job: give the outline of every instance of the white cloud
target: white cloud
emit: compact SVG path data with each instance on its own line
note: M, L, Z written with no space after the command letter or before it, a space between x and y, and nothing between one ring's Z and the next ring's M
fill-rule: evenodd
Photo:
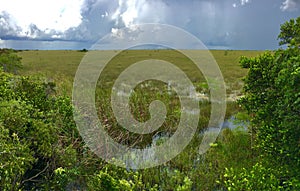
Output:
M14 20L8 13L4 12L0 13L0 34L4 34L10 36L17 36L21 31L22 30L17 24Z
M133 22L138 16L137 4L137 0L133 0L131 1L124 1L126 2L127 10L120 15L120 16L124 22L125 26L127 27L132 24L133 24ZM123 1L122 1L123 3L125 2Z
M30 34L31 26L34 25L40 30L46 33L50 33L51 31L64 32L72 27L76 27L80 24L82 19L81 12L81 7L83 3L83 0L25 0L1 0L0 13L6 12L10 17L10 18L16 25L22 29L19 33L20 36L27 36ZM1 28L2 26L1 22L0 24Z
M115 21L115 25L121 27L126 26L124 27L129 27L130 25L153 22L158 23L164 22L165 18L166 13L167 14L168 10L167 6L165 2L161 0L151 0L153 1L145 0L119 0L117 9L114 11L111 17L111 20Z
M300 0L285 0L282 4L281 8L280 6L281 10L286 11L295 11L299 9L300 7Z
M250 3L250 0L241 0L241 5L246 5L244 4Z
M121 39L123 39L123 35L122 31L116 28L112 28L111 31L111 35L114 37Z
M235 4L234 2L232 5L233 8L235 8L239 7L244 6L252 1L248 0L237 0Z
M117 25L121 24L119 22L121 18L122 23L127 27L133 24L134 24L135 19L137 19L139 14L139 10L141 6L147 4L145 1L146 0L128 0L130 1L124 0L119 0L119 6L116 10L112 17L113 20L116 20L116 25Z
M251 2L249 1L251 0L241 0L241 4L244 5Z
M51 38L58 39L62 38L62 35L57 35L55 34L51 36Z

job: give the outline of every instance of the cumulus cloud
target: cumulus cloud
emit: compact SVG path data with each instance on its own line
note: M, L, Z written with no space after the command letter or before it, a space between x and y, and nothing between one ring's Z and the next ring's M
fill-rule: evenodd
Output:
M173 25L184 29L197 37L209 46L231 48L231 47L242 48L247 44L257 43L265 44L264 40L269 38L276 39L280 24L285 20L296 15L300 0L266 0L262 1L244 0L188 0L184 1L178 0L42 0L44 1L32 0L20 1L14 0L2 0L0 10L0 37L2 40L13 39L26 39L54 41L75 41L79 43L87 43L92 44L110 32L116 37L122 37L121 28L125 27L129 27L132 33L135 29L130 27L137 24L148 23L157 23ZM262 40L251 39L251 35L254 38L261 38ZM276 41L271 46L277 45ZM293 10L295 12L284 12ZM271 14L265 14L266 11ZM268 34L263 37L264 33Z
M130 0L132 1L124 0L119 0L117 9L112 13L111 18L111 19L115 21L115 25L119 27L124 27L122 26L128 27L131 25L148 22L156 23L160 23L165 22L165 15L167 14L168 10L168 4L162 0ZM175 0L173 4L176 4Z
M3 11L0 14L0 35L1 33L4 37L9 36L15 36L22 31L21 26L20 28L14 20L7 12Z
M300 0L285 0L282 4L281 8L280 6L281 10L286 11L295 11L299 10L300 6Z
M112 28L116 27L116 21L112 17L116 10L119 6L117 0L85 0L81 8L82 21L79 26L70 28L64 32L63 37L66 40L86 41L90 42L94 42L108 33L110 33Z
M81 7L84 0L45 0L41 1L33 0L20 1L16 0L5 0L1 2L0 13L0 25L2 29L0 35L11 35L12 30L15 36L22 37L35 38L40 37L40 35L44 36L48 33L50 38L55 32L57 36L72 27L77 27L81 22L82 17L81 14Z

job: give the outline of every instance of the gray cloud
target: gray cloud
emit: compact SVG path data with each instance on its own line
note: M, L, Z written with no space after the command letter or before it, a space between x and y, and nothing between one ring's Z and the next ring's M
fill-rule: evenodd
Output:
M22 30L13 20L7 12L1 12L0 15L0 30L1 38L5 38L11 36L17 36Z
M248 49L270 49L278 47L276 39L279 32L279 25L290 18L294 18L299 15L299 8L300 0L205 0L134 0L130 1L124 0L86 0L81 8L82 23L79 26L70 28L63 32L53 30L41 30L34 23L25 29L20 27L8 13L4 12L0 12L0 39L4 40L11 39L25 39L55 41L71 41L84 42L85 46L90 45L112 31L116 33L120 28L134 24L149 23L158 23L174 25L183 29L194 35L204 42L209 48Z

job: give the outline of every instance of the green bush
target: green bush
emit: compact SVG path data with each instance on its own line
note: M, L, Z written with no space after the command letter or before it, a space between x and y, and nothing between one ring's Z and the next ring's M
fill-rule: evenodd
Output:
M228 191L236 191L243 190L247 191L258 190L275 190L273 191L280 190L295 190L295 191L300 189L300 182L298 178L293 177L286 180L283 180L277 177L283 177L286 173L283 168L277 167L265 167L268 165L257 162L252 168L248 169L243 168L243 169L239 171L236 169L232 168L228 169L227 167L224 176L225 177L224 184Z
M18 56L13 49L0 49L0 67L3 67L4 71L12 73L17 73L17 70L21 68L22 68L21 57Z
M76 164L77 155L82 145L74 122L72 116L72 106L69 98L60 96L56 96L53 88L54 84L45 82L45 80L34 77L23 77L9 74L0 69L0 132L0 184L0 190L13 190L38 188L43 184L47 184L46 180L51 179L51 176L58 165L67 167Z
M268 168L266 168L260 164L258 163L251 168L253 169L248 170L244 168L239 172L238 172L232 168L228 169L227 167L224 176L226 179L224 182L226 187L228 191L249 190L249 191L256 190L279 190L283 188L279 186L279 181L276 177L272 172L272 169Z
M32 156L33 154L28 143L22 142L19 137L16 133L10 133L9 129L3 126L2 122L0 122L0 190L7 191L13 190L17 190L21 186L22 182L22 178L27 170L27 169L31 168L33 163L35 162L35 158Z
M228 190L300 190L300 177L299 173L300 169L300 144L299 140L300 130L300 69L299 25L300 17L296 20L292 20L282 25L279 37L281 40L280 44L287 44L288 48L284 50L280 49L272 52L267 52L255 58L250 58L242 57L240 61L242 67L250 69L245 79L245 84L244 88L245 96L240 102L252 118L251 120L256 153L260 153L260 158L261 162L257 163L251 168L245 168L241 170L239 168L227 169L223 177L226 177L225 184Z

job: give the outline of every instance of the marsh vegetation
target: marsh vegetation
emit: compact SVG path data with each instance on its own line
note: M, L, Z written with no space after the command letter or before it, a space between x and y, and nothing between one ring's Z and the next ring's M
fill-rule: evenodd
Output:
M77 68L86 51L16 51L6 50L0 54L2 60L11 58L22 63L22 68L19 62L11 68L0 68L0 190L169 190L300 190L300 151L299 147L300 65L299 38L281 35L282 44L286 44L288 48L270 52L254 51L213 50L211 52L220 68L225 80L227 96L227 107L224 126L215 143L210 143L210 149L204 154L199 154L199 146L203 137L203 131L207 128L212 104L209 87L201 72L186 58L171 50L126 50L117 55L105 69L97 84L95 95L97 114L107 133L117 142L133 148L146 148L152 145L163 144L176 130L181 114L180 100L172 87L172 83L163 83L151 80L138 84L129 95L119 90L118 94L129 97L131 113L136 120L143 122L149 119L149 106L152 101L158 99L166 105L167 118L159 129L149 134L138 134L127 131L119 125L112 110L110 100L114 81L123 69L141 59L166 59L181 68L191 80L197 92L196 100L200 108L200 114L196 132L188 146L176 157L162 165L153 168L134 170L113 165L96 156L87 146L78 132L73 116L74 109L71 98L74 77ZM283 32L292 28L299 29L300 18L295 22L288 22L281 27Z

